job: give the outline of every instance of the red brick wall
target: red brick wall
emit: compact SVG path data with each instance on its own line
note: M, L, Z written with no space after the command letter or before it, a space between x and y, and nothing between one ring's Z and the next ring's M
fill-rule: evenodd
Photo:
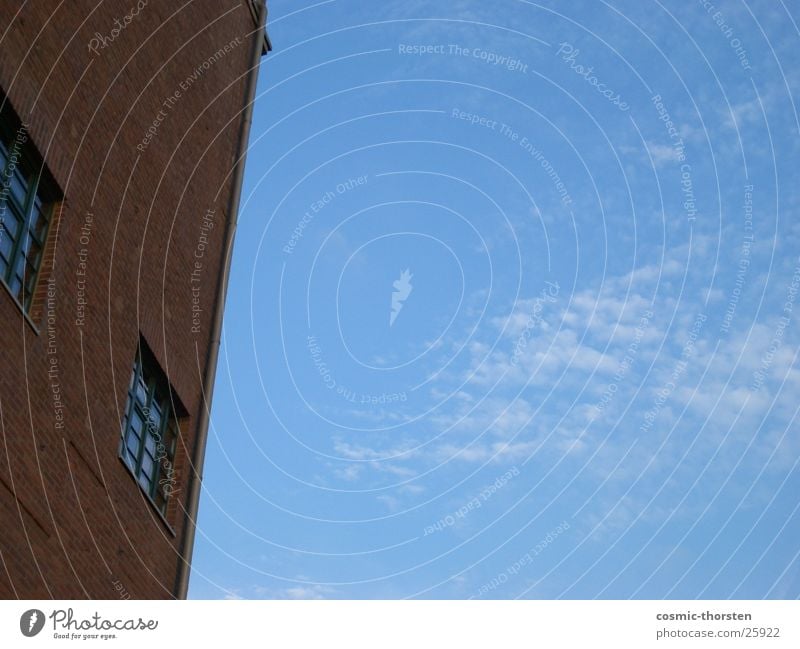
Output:
M34 0L15 16L18 3L0 2L0 24L10 27L0 42L0 83L65 197L57 235L51 231L51 252L40 276L41 314L26 320L8 292L0 288L0 526L0 598L116 598L123 592L133 598L168 598L174 591L189 471L188 458L193 445L221 251L223 227L255 25L245 0L196 0L181 11L181 3L151 0L127 20L138 0L116 2L70 1L54 14L55 2ZM145 497L118 456L121 413L140 332L150 346L190 415L182 421L176 464L178 483L167 516L172 532ZM215 223L202 259L200 333L192 332L192 296L190 280L203 214L215 209ZM240 40L182 91L180 85L222 46ZM79 267L85 257L85 318L78 327ZM62 401L63 427L55 412L52 385L58 384ZM161 109L165 115L151 140L137 150ZM96 32L108 39L105 47L88 48ZM93 216L90 239L81 239L88 212ZM171 108L163 104L177 90L182 94ZM58 375L47 372L56 358Z

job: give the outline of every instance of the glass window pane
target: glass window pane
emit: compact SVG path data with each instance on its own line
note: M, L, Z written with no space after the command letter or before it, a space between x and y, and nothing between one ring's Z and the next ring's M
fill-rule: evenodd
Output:
M131 429L137 438L141 437L143 429L143 422L138 412L135 408L131 416Z
M123 458L128 466L130 468L135 471L136 465L136 458L134 454L130 450L126 448Z
M155 458L156 452L156 442L154 437L152 434L148 434L146 438L146 449L151 456Z
M171 459L174 455L175 447L177 426L174 417L170 417L169 421L166 427L164 435L163 443L169 458Z
M140 443L138 439L133 435L129 435L127 441L126 447L127 451L131 456L132 460L131 468L135 468L136 464L138 460L138 452L140 447Z
M47 213L41 209L41 202L36 196L35 203L31 217L30 226L31 231L39 241L44 241L48 223Z
M23 265L25 261L24 256L18 255L14 262L14 273L20 277L21 280L23 270Z
M146 454L143 457L141 469L144 475L146 475L150 480L154 474L155 465L153 459Z
M140 373L139 380L137 381L136 392L137 401L144 406L147 405L147 387L145 383L142 375Z
M11 291L12 295L16 296L18 300L20 296L19 296L21 288L21 281L17 277L13 277L10 283L9 287Z
M33 288L33 284L36 278L36 267L27 259L25 266L26 287L29 291Z
M158 434L158 431L154 424L152 420L151 411L148 414L148 418L146 424L146 430L149 436L153 436Z
M7 209L4 216L3 225L8 232L12 239L16 239L21 221L19 216L14 209L7 205L6 204Z
M27 258L33 263L37 263L37 258L42 251L42 247L38 240L32 237L28 236L25 242L25 253Z
M160 433L161 425L161 414L160 410L156 406L155 401L149 413L150 417L151 428L154 433Z
M4 225L0 230L0 250L7 261L10 259L11 253L13 246L14 241L11 234Z
M148 476L143 473L140 473L139 478L139 482L148 494L150 494L151 485L151 481Z
M28 188L27 184L18 167L17 167L11 177L10 190L10 197L16 201L19 207L24 209L26 202Z

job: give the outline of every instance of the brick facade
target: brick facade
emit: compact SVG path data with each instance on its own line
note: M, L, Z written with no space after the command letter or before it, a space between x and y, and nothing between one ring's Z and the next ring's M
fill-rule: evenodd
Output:
M0 598L174 598L190 468L222 249L222 240L256 24L246 0L196 0L186 6L159 0L96 3L82 0L62 4L54 15L56 3L34 0L17 13L18 3L0 3L0 25L10 26L0 42L0 85L64 197L52 227L30 317L26 317L10 293L0 286L0 441ZM175 466L177 481L164 521L119 457L120 427L129 379L140 336L148 345L189 415L182 417Z

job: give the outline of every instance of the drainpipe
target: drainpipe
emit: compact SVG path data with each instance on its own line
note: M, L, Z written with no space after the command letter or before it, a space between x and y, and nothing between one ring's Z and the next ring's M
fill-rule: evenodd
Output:
M258 0L258 27L253 36L252 50L244 98L244 111L238 135L237 156L233 173L224 234L223 261L218 276L216 300L214 306L210 343L207 353L205 370L203 380L202 406L200 411L189 479L187 510L183 529L175 591L176 598L183 599L187 597L203 471L204 459L207 443L210 414L221 336L223 319L240 198L256 88L259 65L265 41L266 0Z

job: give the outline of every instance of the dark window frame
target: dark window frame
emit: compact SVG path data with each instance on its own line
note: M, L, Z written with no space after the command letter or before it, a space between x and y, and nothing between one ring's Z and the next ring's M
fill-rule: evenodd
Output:
M174 396L159 366L140 345L137 351L127 389L127 400L122 420L119 450L119 457L158 512L165 518L172 493L176 493L175 463L181 408L175 401Z
M0 91L0 279L26 315L30 317L44 259L47 242L54 219L55 208L61 198L54 189L54 184L40 156L31 142L26 126L21 122L5 96ZM10 250L5 242L6 238L11 240ZM15 191L15 186L23 191Z

